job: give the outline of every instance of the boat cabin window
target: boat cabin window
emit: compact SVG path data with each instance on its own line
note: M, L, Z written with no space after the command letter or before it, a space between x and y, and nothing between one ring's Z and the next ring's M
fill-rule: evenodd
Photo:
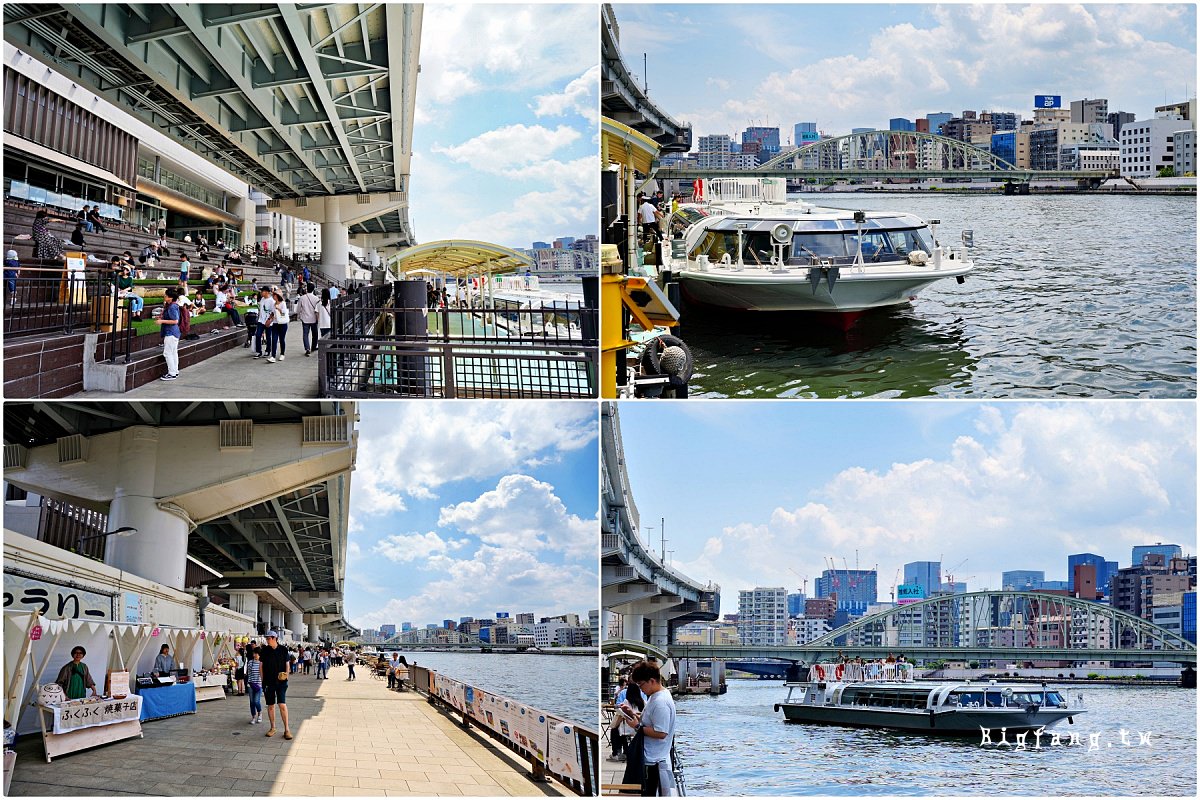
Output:
M800 259L806 259L841 258L846 256L844 237L839 233L798 233L793 236L792 257Z
M956 705L968 707L977 707L982 706L984 699L982 691L966 691L964 692L952 692L946 700L946 704L951 705Z
M1003 694L999 691L987 691L985 694L985 705L988 707L1004 707L1005 705Z
M718 231L708 230L690 252L689 258L694 259L701 255L707 255L710 262L714 263L721 262L725 255L729 255L731 263L738 263L738 231ZM742 237L742 261L747 265L769 266L773 255L772 239L768 231L744 231Z

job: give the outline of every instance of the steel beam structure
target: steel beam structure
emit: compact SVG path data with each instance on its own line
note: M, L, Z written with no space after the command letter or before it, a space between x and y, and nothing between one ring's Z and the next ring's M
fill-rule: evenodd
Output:
M4 9L5 41L179 142L194 152L277 199L339 195L385 194L395 204L374 218L357 223L364 233L397 234L408 243L413 239L407 217L408 180L422 6L372 3L266 4L70 3L66 4L7 4Z

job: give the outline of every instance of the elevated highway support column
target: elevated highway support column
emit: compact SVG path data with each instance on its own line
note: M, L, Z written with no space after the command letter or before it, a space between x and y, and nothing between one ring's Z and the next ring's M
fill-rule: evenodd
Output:
M302 612L287 612L288 629L292 632L292 637L298 641L304 641L304 625Z
M230 605L232 610L242 613L254 619L257 627L257 623L259 619L259 606L258 597L255 592L235 592L230 594Z
M321 259L323 270L335 279L344 279L350 277L349 263L349 230L347 224L341 221L340 206L335 202L327 204L325 218L321 223Z
M640 614L622 614L622 638L634 641L644 641L645 637L644 632L644 615Z
M184 590L188 534L191 526L183 510L169 511L158 506L155 490L159 431L151 427L135 426L121 432L119 470L108 516L109 531L114 531L124 527L136 528L136 533L126 536L118 535L108 536L104 563L177 590ZM176 464L164 468L179 468Z

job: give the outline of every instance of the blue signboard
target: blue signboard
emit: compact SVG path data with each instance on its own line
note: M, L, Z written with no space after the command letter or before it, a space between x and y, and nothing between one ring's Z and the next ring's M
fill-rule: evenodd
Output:
M1034 109L1061 108L1061 96L1039 95L1035 95Z
M917 602L925 598L924 588L919 584L902 584L897 586L896 602L899 605Z

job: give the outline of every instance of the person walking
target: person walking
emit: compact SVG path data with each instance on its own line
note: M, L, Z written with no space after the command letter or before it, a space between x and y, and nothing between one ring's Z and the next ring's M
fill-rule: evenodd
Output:
M274 304L273 321L270 327L270 352L266 362L271 363L276 363L276 352L278 351L278 361L285 361L286 342L289 320L289 314L284 296L276 289L273 293Z
M302 326L302 339L306 357L310 356L311 352L317 349L317 342L319 337L318 328L319 309L321 302L315 295L311 293L306 285L301 285L296 303L296 314Z
M328 671L330 664L330 656L327 649L322 649L318 656L317 667L317 679L328 679Z
M235 666L235 678L237 689L237 695L242 697L245 693L246 677L246 669L247 665L246 658L246 654L243 648L238 647L236 651Z
M268 286L258 290L259 298L257 317L257 325L254 340L255 358L262 358L264 354L264 336L266 340L266 350L270 349L270 334L269 329L273 322L273 316L275 301Z
M352 681L356 679L355 672L355 665L357 661L357 657L353 650L347 652L345 658L345 662L348 668L348 680Z
M397 677L397 671L399 667L399 653L394 650L391 654L389 662L387 666L388 684L389 689L395 688Z
M676 712L674 701L669 691L662 684L658 665L643 660L632 668L629 681L647 697L645 708L639 713L627 702L621 708L635 723L635 730L644 733L643 750L644 778L641 796L673 796L677 794L671 754L675 730Z
M276 706L278 708L284 730L283 738L290 741L293 737L289 725L286 697L288 685L288 652L278 641L277 631L271 630L266 633L267 645L260 654L263 672L263 691L270 726L265 735L270 738L276 734L275 718Z
M178 349L181 335L180 322L181 309L177 303L178 290L173 287L166 289L163 311L157 321L160 327L160 334L162 341L164 358L166 362L167 373L159 379L167 382L178 379L179 367Z
M321 293L321 300L318 309L318 334L320 338L328 337L331 331L332 326L330 309L332 297L329 288L324 288Z
M251 719L249 724L261 724L262 718L263 676L259 650L258 646L251 646L248 650L248 657L246 661L245 680L249 698Z

